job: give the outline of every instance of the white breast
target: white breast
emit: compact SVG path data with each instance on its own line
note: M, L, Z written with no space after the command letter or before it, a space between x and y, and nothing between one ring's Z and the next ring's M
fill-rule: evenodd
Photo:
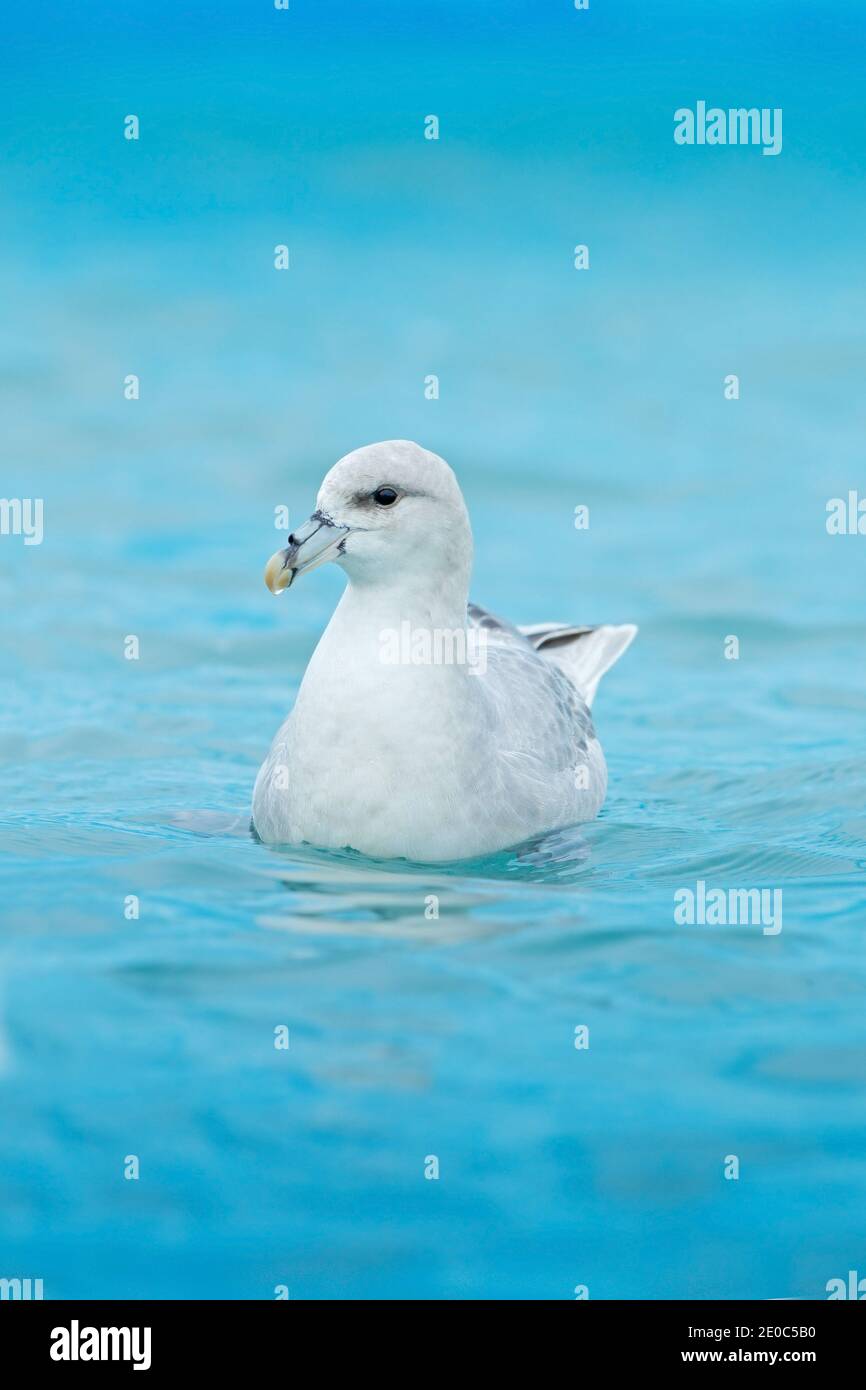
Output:
M336 849L348 846L372 857L402 857L423 862L474 857L517 844L537 833L595 816L604 797L607 769L585 705L562 673L530 650L493 640L486 653L486 672L476 675L465 665L383 664L376 624L352 632L338 610L308 667L293 711L277 735L255 785L253 815L257 832L266 842L311 844Z

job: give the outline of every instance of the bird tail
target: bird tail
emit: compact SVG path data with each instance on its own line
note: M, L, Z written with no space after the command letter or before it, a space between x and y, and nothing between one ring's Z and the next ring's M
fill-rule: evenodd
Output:
M602 677L622 655L636 636L638 628L632 624L580 627L551 623L543 623L519 629L538 651L551 660L567 675L586 701L587 705L591 705Z

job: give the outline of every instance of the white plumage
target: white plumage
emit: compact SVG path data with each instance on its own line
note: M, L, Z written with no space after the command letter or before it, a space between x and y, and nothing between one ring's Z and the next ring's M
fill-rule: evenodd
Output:
M408 441L390 441L353 451L331 468L320 489L317 512L268 563L266 580L275 593L290 586L296 575L334 558L350 580L306 670L293 710L278 732L256 781L253 798L253 826L265 842L354 849L369 856L433 862L473 857L513 846L543 832L595 817L604 799L608 774L589 709L600 679L637 633L632 625L587 629L548 623L520 630L467 603L473 546L468 516L454 473L441 458Z

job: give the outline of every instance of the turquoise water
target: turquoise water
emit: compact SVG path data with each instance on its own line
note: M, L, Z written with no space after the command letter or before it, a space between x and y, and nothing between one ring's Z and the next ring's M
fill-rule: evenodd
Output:
M9 23L0 113L7 129L0 210L9 250L2 274L3 495L45 498L44 543L0 536L2 929L0 966L0 1275L44 1278L46 1297L271 1297L284 1284L293 1298L570 1298L580 1284L595 1298L815 1297L866 1259L864 660L864 537L826 534L826 500L866 486L864 467L863 113L855 108L856 8L738 4L699 22L685 5L576 13L519 4L423 7L294 4L289 15L151 5L135 21L103 4ZM478 863L431 867L261 846L246 831L253 778L342 587L334 568L306 577L278 604L261 583L280 503L300 522L328 465L353 446L390 436L416 438L451 461L463 484L476 533L475 600L514 620L638 621L640 638L602 685L595 709L612 781L599 821ZM671 142L672 110L701 98L785 108L784 152L680 150ZM782 890L784 927L677 925L673 894L697 885ZM591 245L591 271L571 269L575 242ZM141 114L142 140L123 141L122 118ZM440 112L441 141L422 140L427 112ZM279 242L291 245L291 271L271 269ZM141 376L140 400L122 398L127 373ZM723 399L728 372L741 376L740 400ZM590 530L574 530L575 505L590 506ZM440 375L440 400L423 399L429 372Z

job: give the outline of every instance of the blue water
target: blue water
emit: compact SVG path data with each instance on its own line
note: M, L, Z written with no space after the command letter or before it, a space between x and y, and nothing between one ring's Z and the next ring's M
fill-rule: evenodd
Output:
M866 1271L864 593L865 537L826 534L826 500L865 486L864 112L856 97L864 21L853 3L607 6L294 3L288 15L237 3L120 7L102 1L4 20L0 213L5 242L0 329L4 496L45 498L44 544L1 536L0 1276L43 1277L46 1297L272 1297L280 1284L295 1298L571 1298L579 1284L594 1298L823 1298L828 1279ZM261 584L279 503L301 521L328 466L349 448L383 437L413 437L450 459L466 492L476 536L474 599L515 620L638 621L641 637L603 684L595 707L612 779L598 822L482 862L433 868L261 846L245 830L254 775L342 587L335 568L307 577L277 604ZM784 152L676 148L671 113L698 100L784 108ZM673 894L695 884L783 891L783 930L676 924ZM574 243L591 245L591 271L572 270ZM273 245L290 244L292 270L273 271ZM121 138L127 113L141 116L140 142ZM440 141L421 138L426 114L440 114ZM141 400L123 400L127 373L141 375ZM573 529L575 505L590 506L590 531ZM722 381L740 375L740 400L724 400ZM424 376L436 372L441 399L424 400ZM126 636L139 637L140 660L124 660Z

